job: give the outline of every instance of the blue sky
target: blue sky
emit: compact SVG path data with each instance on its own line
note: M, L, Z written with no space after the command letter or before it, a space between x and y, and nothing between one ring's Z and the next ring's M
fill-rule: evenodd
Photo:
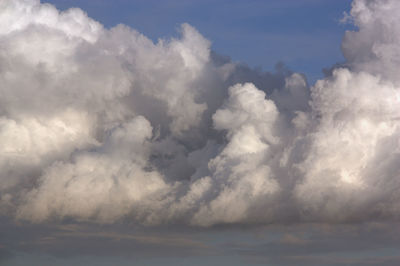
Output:
M168 0L164 1L150 0L117 0L113 1L97 0L48 0L62 10L72 7L79 7L86 11L89 16L99 21L107 27L111 27L121 23L128 25L154 40L176 36L179 25L186 22L193 26L212 42L212 49L220 54L230 56L233 60L243 62L252 67L260 67L265 71L273 70L276 63L282 60L290 69L306 74L311 83L323 76L322 69L344 60L339 46L344 32L351 26L340 23L343 13L349 10L351 5L350 0L254 0L245 1L241 0L221 0L217 1L207 0Z

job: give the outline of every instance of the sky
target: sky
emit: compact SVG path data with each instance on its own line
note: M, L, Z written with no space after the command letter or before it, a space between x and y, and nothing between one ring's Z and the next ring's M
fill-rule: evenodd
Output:
M46 1L55 5L62 10L72 7L80 7L91 17L99 21L107 27L112 27L121 23L128 25L155 41L160 38L167 38L171 36L176 36L179 25L186 22L193 26L204 36L211 41L213 51L254 67L258 67L264 70L273 71L276 64L282 62L295 71L306 73L311 82L315 82L319 78L323 77L322 68L328 68L333 64L344 61L339 44L345 31L351 28L350 24L340 23L344 12L350 10L351 0L345 0L332 1L326 0L275 0L263 1L258 0L244 1L240 0L198 1L194 0L186 1L178 0L158 1L154 0L146 1L138 1L120 0L112 1L98 0L94 1L70 0L51 0Z
M0 265L366 265L400 265L400 167L400 127L398 123L400 115L400 4L397 0L201 1L144 1L0 0L0 164Z

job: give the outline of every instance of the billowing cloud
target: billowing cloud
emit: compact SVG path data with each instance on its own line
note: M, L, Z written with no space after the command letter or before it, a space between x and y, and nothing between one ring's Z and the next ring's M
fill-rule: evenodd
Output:
M400 215L399 144L400 93L397 69L400 65L399 35L400 5L396 0L378 1L355 0L349 17L359 30L346 33L342 46L347 61L344 67L336 67L330 75L309 88L305 76L278 67L276 73L262 73L210 52L210 42L188 24L181 25L181 38L160 40L156 43L129 27L122 25L107 29L77 8L59 12L54 6L34 0L3 0L0 5L0 215L33 222L72 220L105 223L120 221L149 225L169 223L206 226L218 224L257 224L283 222L341 222L398 219Z

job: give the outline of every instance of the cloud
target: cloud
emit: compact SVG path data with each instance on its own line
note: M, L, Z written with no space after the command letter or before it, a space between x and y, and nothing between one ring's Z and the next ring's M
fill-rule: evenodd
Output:
M376 1L354 0L350 15L359 30L346 33L342 46L347 62L342 66L333 67L331 74L310 87L305 76L277 64L276 73L263 73L211 52L209 41L190 25L182 24L180 38L162 39L155 43L135 30L121 24L108 30L77 8L60 12L51 5L32 0L5 0L0 3L0 152L0 212L2 216L38 223L72 220L83 222L106 223L124 222L147 225L180 224L199 226L210 226L218 224L266 224L282 222L360 222L399 218L400 210L398 191L400 184L398 180L400 96L397 69L399 62L397 25L399 4L395 1Z
M392 81L399 82L396 70L399 62L398 59L400 52L398 45L400 41L397 33L400 31L399 22L399 17L397 13L400 9L400 4L396 1L367 1L353 1L352 8L350 13L351 19L358 28L358 31L349 31L345 34L342 45L342 50L345 57L356 71L364 71L372 73L376 75L380 75Z

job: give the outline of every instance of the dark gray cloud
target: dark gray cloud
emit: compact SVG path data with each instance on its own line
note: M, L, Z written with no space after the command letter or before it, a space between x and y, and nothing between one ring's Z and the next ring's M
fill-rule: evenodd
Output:
M340 225L326 224L278 225L262 227L243 227L198 229L185 227L172 227L167 230L162 227L145 227L119 224L115 225L98 225L79 223L49 224L33 225L8 223L2 220L1 229L3 233L1 241L2 251L1 265L22 265L28 261L35 265L45 264L70 265L141 265L178 264L203 265L207 261L224 265L363 265L397 265L399 260L398 253L400 234L398 223L373 223Z

